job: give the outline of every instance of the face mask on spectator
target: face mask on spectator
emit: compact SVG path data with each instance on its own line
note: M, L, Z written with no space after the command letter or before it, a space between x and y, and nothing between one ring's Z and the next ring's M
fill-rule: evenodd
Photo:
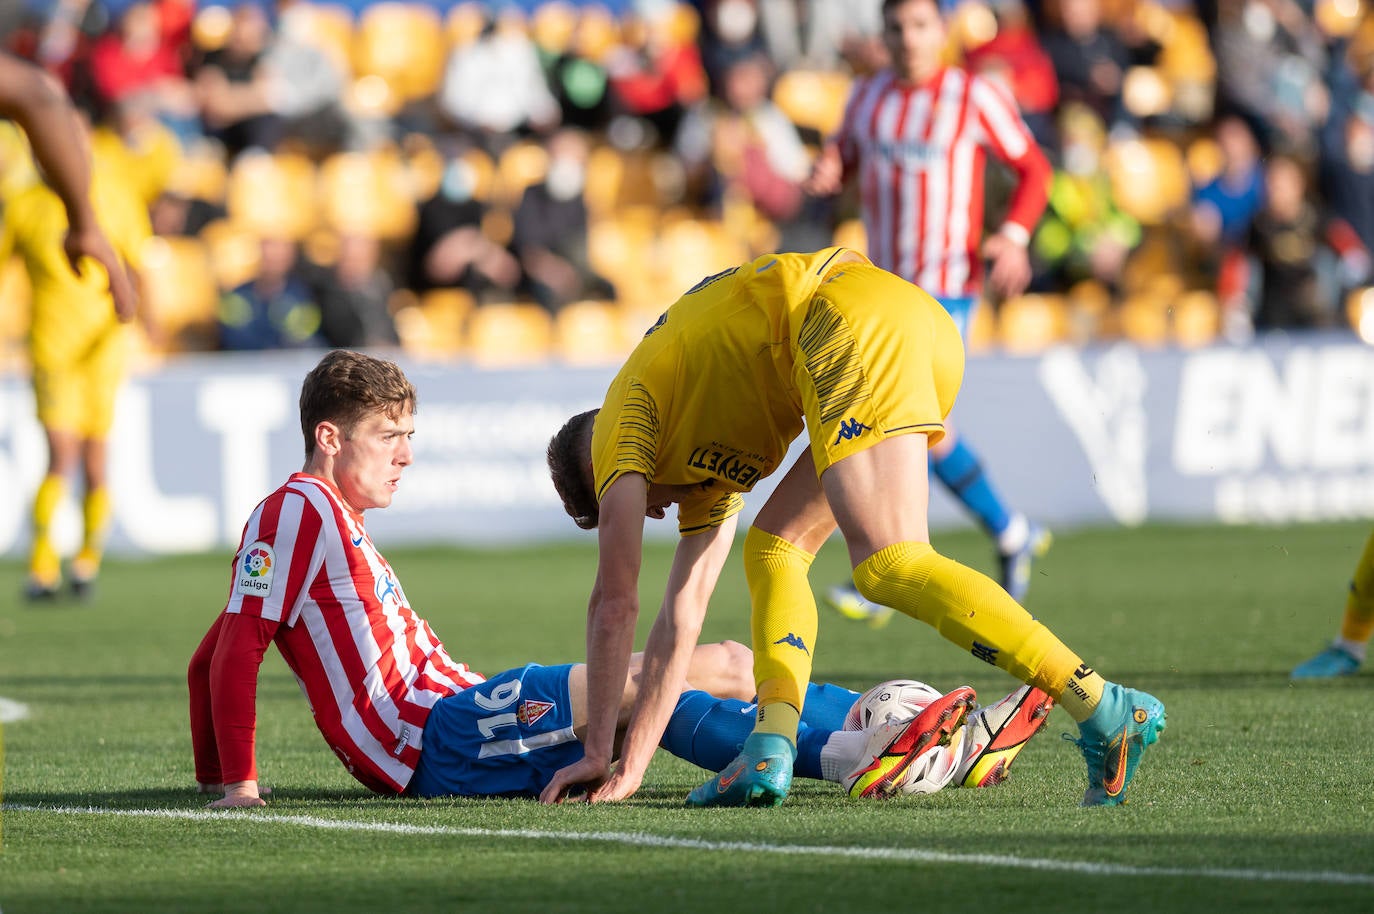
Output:
M753 34L757 21L757 12L754 6L746 0L724 0L716 7L715 18L717 32L721 39L728 43L743 43Z
M556 159L550 165L546 175L545 182L551 196L557 200L564 201L574 198L582 191L585 181L585 174L583 166L575 160L567 159Z
M446 166L440 185L440 191L444 198L451 202L465 202L472 197L475 184L470 166L462 160L453 160Z

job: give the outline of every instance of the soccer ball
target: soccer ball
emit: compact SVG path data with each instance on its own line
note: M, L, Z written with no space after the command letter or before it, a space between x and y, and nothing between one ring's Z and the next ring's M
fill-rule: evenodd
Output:
M910 679L898 679L880 683L866 691L854 704L847 713L843 730L864 730L887 723L900 723L916 717L934 700L940 698L943 694L927 684Z

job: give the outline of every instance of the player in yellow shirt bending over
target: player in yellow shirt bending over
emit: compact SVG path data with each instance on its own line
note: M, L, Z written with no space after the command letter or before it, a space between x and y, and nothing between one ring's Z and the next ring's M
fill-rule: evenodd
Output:
M814 555L838 524L849 550L856 584L865 597L926 622L963 650L1050 694L1077 722L1089 776L1084 805L1114 805L1122 801L1142 754L1165 727L1165 706L1153 696L1106 681L990 579L935 552L929 544L927 448L939 440L962 379L964 352L957 328L944 309L923 291L844 248L813 253L768 255L703 280L671 306L642 340L610 386L602 408L573 417L549 444L550 469L566 509L580 527L599 529L599 567L589 606L587 645L589 720L583 760L558 772L541 799L556 803L575 785L587 786L593 801L619 800L636 792L672 710L713 589L731 546L743 493L777 469L805 422L811 448L788 470L744 539L744 561L751 598L758 708L756 725L739 756L714 779L690 793L688 805L777 805L789 792L797 723L817 635L816 604L806 575ZM611 766L618 696L623 687L635 629L644 517L660 518L676 502L681 536L661 608L646 645L641 689L616 768ZM964 709L954 706L933 739L945 739L961 721ZM896 751L876 759L876 766L910 764Z
M129 277L97 220L89 199L90 173L90 155L89 144L72 105L57 81L38 67L0 50L0 118L13 120L24 129L45 179L63 201L69 226L63 239L63 249L72 269L85 273L82 258L90 258L105 269L114 308L121 319L128 322L135 316L137 297Z
M71 566L72 584L83 595L99 570L103 540L112 513L106 483L106 441L113 419L115 396L126 369L129 338L114 305L108 273L97 263L88 263L82 275L73 273L63 246L70 225L61 199L45 185L32 185L7 201L0 233L0 262L17 252L24 262L32 285L32 317L29 343L38 416L46 435L50 462L32 506L33 539L26 595L33 600L56 595L61 583L60 560L49 531L67 480L80 464L85 479L83 543ZM121 177L97 157L90 193L94 213L114 241L116 254L137 271L140 249L152 233L144 204Z

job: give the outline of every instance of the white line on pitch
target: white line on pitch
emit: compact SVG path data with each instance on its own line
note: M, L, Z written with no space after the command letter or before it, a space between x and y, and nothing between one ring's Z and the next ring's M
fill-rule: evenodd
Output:
M415 835L566 841L602 842L641 847L773 854L787 856L809 856L909 862L968 864L1100 876L1116 876L1208 878L1257 882L1282 882L1374 886L1374 875L1333 871L1284 871L1218 868L1149 867L1017 857L1005 855L951 853L910 848L786 845L707 840L622 832L568 832L525 829L497 829L328 819L314 816L266 814L247 810L119 809L4 804L4 811L185 820L231 820L239 823L278 824L326 830Z
M22 720L29 716L29 709L26 704L6 698L0 697L0 723L7 723Z

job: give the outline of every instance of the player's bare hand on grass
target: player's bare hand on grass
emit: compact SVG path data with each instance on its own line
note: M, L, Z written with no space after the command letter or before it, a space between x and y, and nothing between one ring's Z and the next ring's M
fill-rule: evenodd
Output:
M607 765L585 758L556 772L551 780L541 793L539 799L541 803L547 805L560 804L571 798L584 802L594 802L596 791L610 779L610 771ZM587 792L579 796L572 796L573 791L578 788L585 788Z

